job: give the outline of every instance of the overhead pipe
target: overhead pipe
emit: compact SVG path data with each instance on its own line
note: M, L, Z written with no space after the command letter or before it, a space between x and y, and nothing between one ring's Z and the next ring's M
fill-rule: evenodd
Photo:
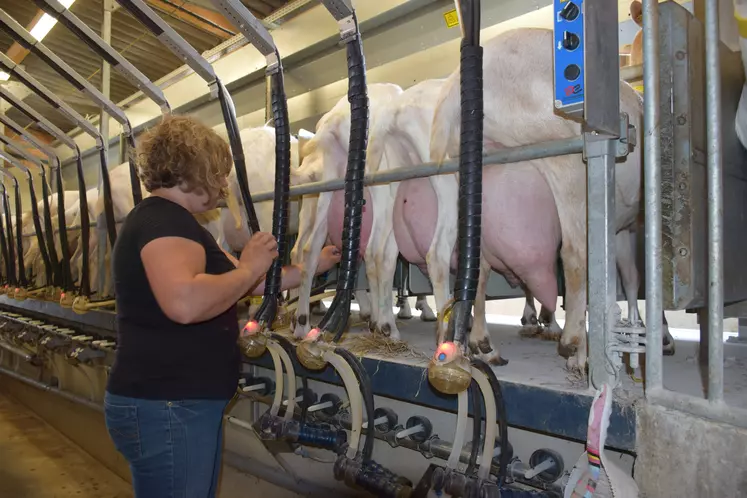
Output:
M253 319L248 322L245 328L248 337L241 339L242 348L249 357L256 357L263 353L267 335L276 317L279 308L278 297L280 293L282 272L282 266L289 250L286 237L289 223L290 153L290 135L287 102L284 86L282 62L277 48L269 32L264 27L239 0L212 0L219 11L237 27L246 38L266 59L266 74L271 86L270 98L275 132L275 178L272 233L277 242L279 255L273 262L266 275L263 300Z
M213 96L218 97L226 127L238 182L244 205L247 211L249 228L252 233L259 232L259 225L249 189L243 149L240 138L234 105L230 95L207 60L200 55L195 49L164 21L142 0L116 0L120 5L126 9L152 33L158 39L207 83Z
M162 90L93 31L67 8L57 0L34 0L39 7L71 31L124 77L159 106L163 115L171 113L171 108ZM134 204L137 205L142 199L140 181L134 159L130 153L129 162L130 174ZM133 133L128 120L123 126L125 139L131 152L136 148Z
M55 234L52 225L49 198L50 194L45 167L41 163L40 170L42 185L42 193L46 246L40 246L43 258L45 251L51 263L52 275L52 281L46 284L50 286L46 297L52 299L56 298L55 286L61 289L62 281L62 266L57 254L55 243ZM16 122L6 115L0 115L0 122L5 126L20 136L28 143L46 155L48 164L52 175L52 168L59 168L60 160L54 149L38 140L34 135L28 132ZM37 201L32 200L35 206ZM32 122L37 121L32 118ZM40 232L37 227L36 232Z
M4 11L0 8L0 28L26 49L38 56L51 68L78 90L88 96L92 101L103 109L123 126L124 134L132 136L131 126L125 113L84 78L39 41ZM105 209L106 220L109 242L113 248L116 239L116 229L111 201L111 191L108 168L101 170L104 200L109 200L109 209ZM86 203L86 196L85 191L80 193L80 203ZM139 179L137 189L133 186L133 197L136 198L135 191L139 193ZM106 155L106 148L102 147L100 154ZM135 165L130 163L131 173ZM102 138L108 142L108 137Z
M12 273L15 281L15 288L11 290L7 293L9 297L20 301L26 299L26 289L28 285L25 273L23 258L22 223L22 212L20 190L19 184L17 179L3 167L0 167L0 175L11 180L14 186L14 190L16 217L16 243L17 259L14 253L13 245L9 243L9 257L12 261L17 260L18 275L15 274L15 265ZM10 211L10 204L6 194L4 200L6 215L8 238L11 241L13 237L12 233L13 229ZM15 162L10 156L3 152L0 152L0 159L13 163Z
M37 201L33 179L33 175L29 169L19 161L12 159L9 162L25 173L28 181L32 218L41 256L44 264L46 286L52 286L52 267L42 231L41 223L38 211ZM0 135L0 142L14 151L25 159L33 164L43 173L44 167L40 160L25 151L25 149L16 142L4 135ZM5 117L0 115L0 120ZM49 212L44 214L49 217ZM22 237L22 232L18 237ZM30 288L26 290L32 291Z
M113 206L111 202L111 194L108 179L108 171L104 137L93 125L34 78L23 70L4 54L0 53L0 67L16 78L39 97L59 111L88 134L96 140L96 145L99 152L102 177L104 181L104 201L107 230L111 233L115 228L114 224L109 222L109 218L113 219ZM75 297L68 291L72 289L72 277L70 271L70 256L67 241L67 231L65 227L64 190L61 172L58 164L58 173L56 177L56 185L58 196L58 217L64 279L60 301L62 307L72 307ZM81 208L82 214L87 214L87 208L84 179L82 169L82 159L79 147L73 140L34 111L3 89L0 87L0 92L6 100L13 102L19 109L25 108L24 113L28 116L39 116L31 118L45 125L45 129L70 147L74 149L76 158ZM82 223L87 225L89 221L87 216L82 216ZM85 243L83 247L88 248Z

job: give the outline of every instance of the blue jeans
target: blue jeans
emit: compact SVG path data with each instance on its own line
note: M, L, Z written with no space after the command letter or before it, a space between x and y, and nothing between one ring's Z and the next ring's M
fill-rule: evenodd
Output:
M130 465L135 498L215 498L221 463L223 412L229 400L193 400L167 401L130 398L106 393L104 402L106 426L117 450L123 455Z

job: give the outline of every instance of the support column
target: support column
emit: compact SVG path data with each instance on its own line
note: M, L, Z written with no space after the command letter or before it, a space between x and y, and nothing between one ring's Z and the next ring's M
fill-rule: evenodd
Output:
M99 293L103 293L106 279L106 271L105 260L108 240L103 212L96 221L97 223L96 234L98 241L97 263L99 268L97 285ZM103 9L103 16L101 30L101 37L107 43L111 44L112 13L115 9L116 3L114 0L104 0ZM102 59L101 84L101 92L107 99L110 98L111 68L106 59ZM107 158L109 157L109 116L102 107L100 117L100 131L103 137L104 141L103 147ZM103 180L102 173L100 170L98 178L98 189L99 197L103 199Z

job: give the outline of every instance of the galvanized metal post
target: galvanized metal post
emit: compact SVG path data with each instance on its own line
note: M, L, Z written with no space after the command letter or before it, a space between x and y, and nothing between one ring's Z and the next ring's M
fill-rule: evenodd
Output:
M103 293L106 279L106 268L105 264L106 252L108 245L108 241L103 212L97 220L97 225L96 234L98 241L97 247L98 280L97 284L99 293ZM103 16L101 32L101 37L106 43L111 44L112 14L115 8L116 2L113 0L104 0L103 9ZM111 68L106 59L102 59L101 93L108 99L110 97ZM108 159L109 129L109 115L102 110L100 116L100 129L103 140L103 145L106 156ZM98 189L99 197L103 199L103 179L101 171L98 178Z
M663 311L662 274L662 249L661 184L660 97L659 74L659 21L657 0L643 0L643 34L644 86L646 94L644 101L644 190L645 212L646 302L647 337L646 372L646 391L661 389L663 385L662 365L663 359L662 337L663 333L662 315Z
M719 10L718 0L706 0L705 44L706 52L706 96L708 205L708 279L709 283L708 302L708 334L709 338L708 361L708 400L713 403L723 402L723 206L721 85L720 59Z
M616 323L616 282L615 237L616 229L615 202L615 161L620 130L619 67L618 54L619 50L617 4L614 0L596 0L584 2L584 73L585 95L584 120L586 125L585 150L587 161L587 217L588 221L587 252L589 331L589 381L596 389L606 383L617 385L619 364L610 356L610 347L613 341L613 328Z
M588 266L589 352L589 381L597 389L605 383L609 383L613 386L617 385L619 364L610 360L608 349L613 334L612 330L615 324L615 311L617 292L617 276L615 254L615 178L616 140L606 136L593 135L589 133L586 137L587 177L588 247Z

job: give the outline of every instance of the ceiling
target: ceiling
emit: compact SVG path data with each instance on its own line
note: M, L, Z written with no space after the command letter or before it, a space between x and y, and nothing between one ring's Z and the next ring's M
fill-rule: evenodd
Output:
M174 29L201 53L216 46L237 33L236 29L215 10L211 0L146 0L149 5ZM181 61L168 50L125 9L119 8L112 14L112 32L111 45L152 81L156 81L183 65ZM43 44L99 89L101 88L101 58L59 22L43 40ZM21 63L24 69L85 117L98 115L99 109L37 56L30 52ZM70 10L100 36L103 17L104 0L76 0ZM40 10L32 0L0 0L0 6L22 26L27 27ZM76 127L37 96L31 94L24 100L31 106L39 111L65 132ZM111 71L111 101L119 102L136 92L136 88L115 71ZM241 0L261 20L291 0ZM0 51L6 53L13 44L12 38L0 30ZM11 109L6 113L23 126L29 125L28 119L15 109Z

